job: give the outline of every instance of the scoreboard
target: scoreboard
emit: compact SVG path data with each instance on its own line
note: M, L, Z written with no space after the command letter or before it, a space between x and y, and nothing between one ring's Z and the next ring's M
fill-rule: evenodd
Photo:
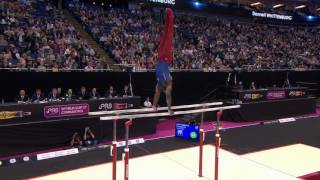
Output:
M175 136L178 137L186 139L194 140L198 140L199 138L199 126L196 124L187 123L177 122L175 126Z

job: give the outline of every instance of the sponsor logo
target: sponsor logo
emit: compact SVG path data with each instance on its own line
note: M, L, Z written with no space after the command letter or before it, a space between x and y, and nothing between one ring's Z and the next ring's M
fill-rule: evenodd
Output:
M127 109L133 107L133 104L125 103L103 103L97 108L100 110L116 110Z
M278 123L279 123L279 120L272 120L270 121L265 121L260 123L260 124L265 125L273 124Z
M100 148L97 146L93 146L91 147L84 147L80 148L80 151L90 151Z
M286 97L285 92L286 91L268 91L267 94L267 99L281 99Z
M51 152L47 153L37 154L37 160L42 160L54 158L59 157L71 155L78 154L79 152L78 148L73 148L71 149L63 150Z
M89 112L89 104L83 103L85 104L72 104L64 105L46 106L44 108L44 116L47 118L55 117L72 116L87 115Z
M31 115L31 112L15 111L0 111L0 120L8 119L17 118L22 118L22 117Z
M26 162L30 161L30 159L27 155L26 157L23 157L23 161Z
M295 118L282 118L284 119L279 119L279 123L283 123L296 121L295 120Z
M244 99L247 100L255 100L263 98L263 95L261 94L254 93L250 93L248 94L244 94Z
M293 91L289 91L289 96L292 97L300 97L305 95L307 93L305 91L295 90L291 90Z
M141 144L145 142L144 138L139 138L137 139L133 139L128 141L128 145ZM117 147L121 147L125 146L125 141L119 141L121 142L117 142Z
M112 103L104 103L100 104L100 105L98 109L101 110L111 110L113 106Z
M149 1L157 3L166 4L176 5L175 4L175 0L149 0Z
M17 162L17 160L15 159L11 159L9 160L10 164L13 164Z

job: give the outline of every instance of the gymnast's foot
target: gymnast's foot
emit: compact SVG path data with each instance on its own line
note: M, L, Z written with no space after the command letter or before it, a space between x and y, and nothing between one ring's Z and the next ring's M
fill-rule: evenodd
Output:
M152 106L152 109L155 111L157 111L157 107L156 106Z

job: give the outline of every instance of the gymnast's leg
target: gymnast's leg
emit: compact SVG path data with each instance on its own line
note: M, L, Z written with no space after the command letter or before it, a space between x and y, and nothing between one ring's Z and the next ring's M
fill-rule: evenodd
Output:
M153 100L153 107L151 107L155 110L157 110L158 104L159 99L161 94L162 88L157 82L157 84L155 88L155 92Z
M172 116L173 112L171 108L172 102L172 79L171 77L167 79L166 84L165 91L166 99L168 110L168 111Z

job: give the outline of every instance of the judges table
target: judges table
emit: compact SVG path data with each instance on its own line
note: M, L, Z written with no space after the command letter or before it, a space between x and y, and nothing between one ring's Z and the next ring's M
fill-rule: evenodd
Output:
M38 150L45 147L52 147L70 144L71 137L76 131L81 137L83 136L85 127L90 127L96 138L100 140L111 140L112 135L113 121L100 121L99 117L89 116L88 111L99 111L138 108L140 107L140 97L127 97L125 98L113 98L90 100L86 100L33 104L4 104L0 105L0 156L28 152L31 150ZM130 136L138 136L153 133L156 131L157 119L143 118L141 119L135 119L130 130ZM119 120L118 122L117 131L118 137L121 138L124 134L124 122L127 120Z
M104 98L88 100L57 101L53 102L35 103L22 104L14 103L9 103L0 105L0 125L13 125L27 123L42 123L46 121L51 121L59 119L70 119L84 117L88 117L88 113L91 111L99 111L114 110L123 109L138 108L140 105L140 97L127 97L123 98Z
M228 111L225 112L223 116L224 120L237 121L254 121L275 120L280 118L284 118L298 116L311 113L315 113L316 109L316 98L308 96L308 89L303 87L292 87L290 88L276 88L264 89L246 90L242 90L236 89L232 90L233 94L233 99L229 104L241 104L241 108Z

